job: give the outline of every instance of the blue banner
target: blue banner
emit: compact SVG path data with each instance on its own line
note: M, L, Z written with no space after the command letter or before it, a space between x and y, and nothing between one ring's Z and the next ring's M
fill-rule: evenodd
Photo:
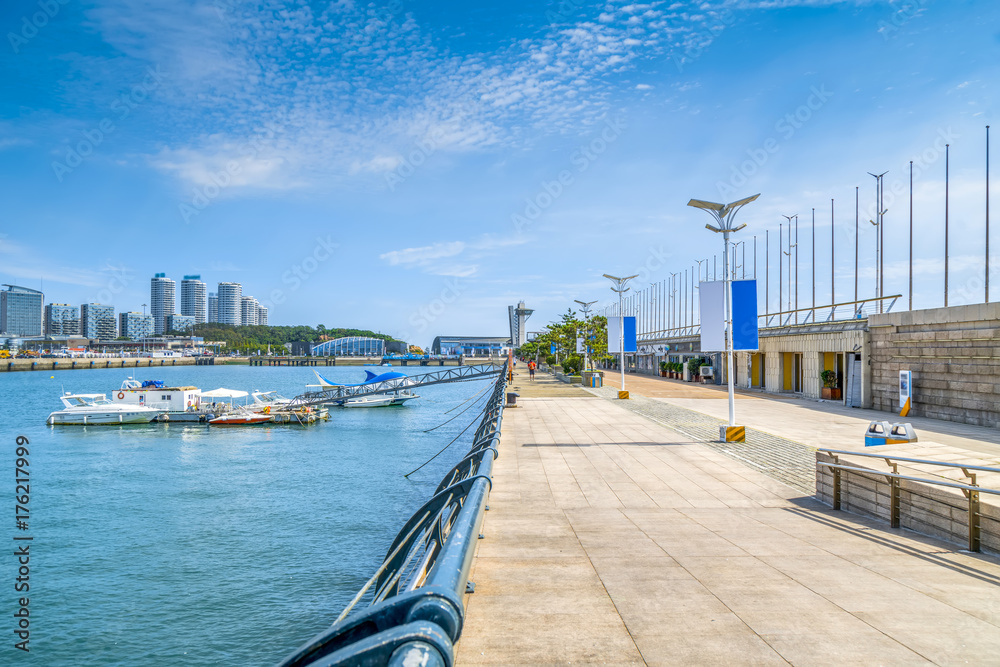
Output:
M759 351L757 299L757 285L756 280L738 280L731 282L733 337L733 349L739 351Z
M624 318L624 353L637 352L636 318L633 316L628 316Z

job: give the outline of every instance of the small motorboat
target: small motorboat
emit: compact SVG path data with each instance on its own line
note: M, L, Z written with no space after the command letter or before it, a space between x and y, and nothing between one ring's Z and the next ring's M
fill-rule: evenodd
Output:
M59 398L66 408L51 413L47 419L48 425L104 425L149 423L159 416L164 410L144 406L115 403L107 399L106 394L77 394L67 393Z
M378 394L348 399L340 405L346 408L385 407L403 405L406 401L419 398L419 395L404 391L391 392L393 393Z
M209 425L218 426L239 426L256 425L268 423L272 421L269 409L265 408L266 412L258 413L247 411L239 410L218 416L208 421Z
M275 391L255 391L251 393L254 400L253 408L257 409L270 406L274 409L282 408L288 405L292 399L286 398Z

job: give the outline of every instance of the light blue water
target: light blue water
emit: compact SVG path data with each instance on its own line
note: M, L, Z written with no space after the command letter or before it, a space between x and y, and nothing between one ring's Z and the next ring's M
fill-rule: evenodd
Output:
M274 390L293 397L315 378L308 368L219 367L0 373L0 491L3 540L10 546L14 535L32 534L30 586L31 654L14 649L16 560L11 554L0 560L0 664L62 665L271 665L316 633L328 627L379 564L394 535L469 447L469 434L410 480L403 478L472 422L476 408L432 433L421 433L455 415L444 413L483 388L484 382L438 385L419 390L421 397L400 408L331 409L331 421L319 425L223 428L194 425L48 427L45 417L60 406L60 391L110 393L131 373L139 380L162 379L169 385ZM20 433L30 438L31 517L27 533L14 529L14 439ZM330 379L353 382L365 377L361 367L320 369Z

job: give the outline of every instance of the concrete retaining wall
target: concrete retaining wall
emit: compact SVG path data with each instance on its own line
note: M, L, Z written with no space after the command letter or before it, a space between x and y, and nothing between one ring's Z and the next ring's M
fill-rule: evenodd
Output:
M911 406L911 414L984 426L1000 427L1000 304L992 303L869 316L872 378L872 408L899 413L898 378L900 370L913 370L914 397Z
M968 543L968 502L960 490L900 480L900 525L904 528L966 547ZM841 510L890 522L890 487L887 479L877 473L891 471L887 466L870 466L851 462L846 464L855 467L871 469L872 473L841 472ZM981 494L980 519L982 550L1000 554L1000 509L994 496ZM833 471L828 467L816 465L816 498L827 505L833 505ZM832 456L817 451L817 461L833 462ZM900 468L901 474L921 475L921 473L905 472Z

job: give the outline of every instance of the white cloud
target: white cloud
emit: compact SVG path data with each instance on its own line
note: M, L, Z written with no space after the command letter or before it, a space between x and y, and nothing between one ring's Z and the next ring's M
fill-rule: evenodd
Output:
M394 266L401 265L406 267L421 266L427 266L434 260L455 256L463 252L466 245L462 242L439 243L428 246L391 251L380 255L381 259Z

